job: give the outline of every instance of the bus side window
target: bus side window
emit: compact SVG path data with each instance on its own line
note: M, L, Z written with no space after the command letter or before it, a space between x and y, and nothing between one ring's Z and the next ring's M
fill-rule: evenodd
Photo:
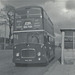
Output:
M44 36L44 42L47 43L47 36Z
M49 36L44 36L44 42L47 43L49 42Z
M51 42L51 37L49 35L49 42Z
M49 34L47 37L47 41L49 42Z

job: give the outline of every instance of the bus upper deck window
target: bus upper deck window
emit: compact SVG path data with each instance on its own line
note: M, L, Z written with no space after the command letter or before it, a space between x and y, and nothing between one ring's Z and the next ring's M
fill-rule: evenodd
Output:
M41 14L41 9L39 8L33 8L29 9L29 14Z

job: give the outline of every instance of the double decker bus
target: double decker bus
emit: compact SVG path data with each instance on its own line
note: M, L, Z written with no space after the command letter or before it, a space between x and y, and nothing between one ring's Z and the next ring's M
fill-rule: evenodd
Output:
M25 7L17 8L15 12L15 24L13 28L13 36L14 40L13 53L13 61L15 64L16 65L23 63L21 64L27 64L42 63L49 63L50 60L55 57L55 44L54 33L54 29L53 24L47 14L42 7L38 6L27 6Z

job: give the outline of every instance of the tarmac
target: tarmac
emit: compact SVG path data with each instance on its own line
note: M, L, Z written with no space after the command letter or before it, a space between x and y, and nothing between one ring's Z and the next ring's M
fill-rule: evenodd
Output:
M12 51L10 50L11 52L9 52L9 55L7 51L6 52L4 51L4 52L1 52L1 54L0 55L1 57L0 58L1 58L1 64L0 64L1 65L1 64L4 64L4 66L2 66L2 68L1 68L1 73L0 73L1 75L4 75L4 73L7 73L6 75L8 75L8 73L11 73L11 74L9 74L9 75L13 75L12 73L14 71L15 73L14 75L21 75L21 74L17 74L18 73L18 70L17 69L20 69L20 72L22 72L23 73L23 70L26 73L30 72L31 69L31 74L33 69L33 70L34 73L34 70L38 69L38 68L41 68L41 67L37 67L37 68L36 67L33 67L33 68L32 67L30 69L29 68L27 69L27 67L25 68L24 66L23 68L21 67L21 68L18 68L14 70L14 67L11 61L11 57L12 57ZM44 72L43 74L41 74L41 75L75 75L75 60L73 64L63 64L63 65L58 60L52 64L52 66L49 67L49 65L48 65L48 68L47 71ZM40 72L45 69L44 69L41 70L39 69ZM2 69L4 69L3 73L2 73ZM10 62L9 61L8 59L10 59ZM8 64L8 65L5 65L5 64ZM28 74L25 74L25 75L28 75ZM35 75L35 74L32 74L32 75ZM57 53L59 54L56 50ZM8 63L10 63L9 65ZM4 58L6 58L4 59ZM3 62L5 62L3 63ZM23 69L21 70L21 69ZM12 70L10 71L10 70ZM27 70L29 70L27 71ZM9 72L7 73L7 72ZM58 49L57 49L58 50ZM11 62L11 63L10 62ZM15 67L16 68L16 67ZM34 69L33 68L34 68ZM25 70L26 70L26 71ZM36 72L35 72L36 73ZM39 72L38 72L39 73ZM2 73L2 74L1 73ZM40 74L39 75L40 75Z
M59 61L55 62L53 66L52 65L44 75L75 75L75 64L63 64L63 65L59 63Z

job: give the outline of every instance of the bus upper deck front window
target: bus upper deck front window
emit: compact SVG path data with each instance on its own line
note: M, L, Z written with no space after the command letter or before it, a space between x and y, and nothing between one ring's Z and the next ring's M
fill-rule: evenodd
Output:
M29 17L40 17L41 18L42 17L41 10L40 8L30 8L28 11Z
M26 9L22 11L17 11L15 15L15 18L18 19L23 19L27 18L27 10Z

